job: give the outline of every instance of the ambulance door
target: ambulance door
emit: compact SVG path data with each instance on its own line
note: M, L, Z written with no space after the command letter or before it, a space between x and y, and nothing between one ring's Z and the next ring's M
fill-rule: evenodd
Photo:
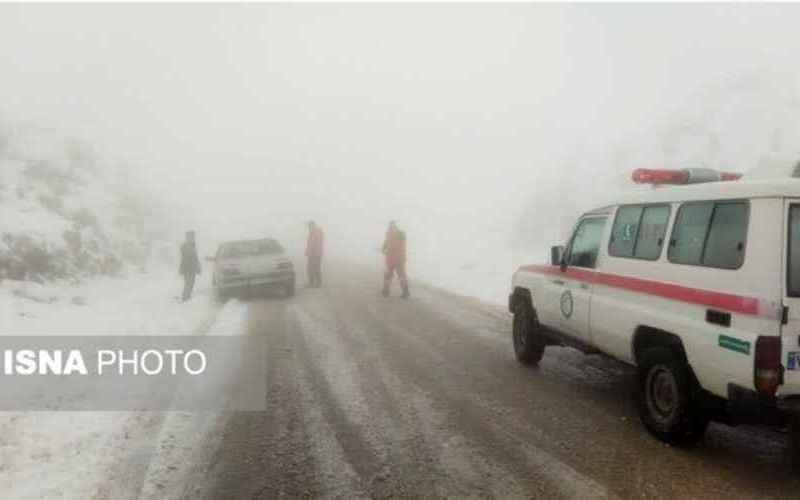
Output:
M787 242L785 246L785 281L784 306L787 308L784 313L784 324L782 328L782 363L785 368L784 377L784 384L780 389L782 394L800 394L800 199L786 200L786 224L785 231Z
M566 269L561 274L560 278L563 283L563 289L559 301L561 316L560 321L561 331L590 344L590 330L589 325L591 297L596 264L607 219L607 216L586 216L580 222L576 228L565 256Z

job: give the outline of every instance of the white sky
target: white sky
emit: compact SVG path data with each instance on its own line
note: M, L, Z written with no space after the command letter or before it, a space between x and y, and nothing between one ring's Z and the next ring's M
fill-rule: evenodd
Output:
M280 213L293 220L314 217L328 225L371 224L379 234L390 217L416 225L474 217L510 230L510 216L557 175L559 159L584 146L624 141L627 134L641 130L711 82L760 69L792 71L800 46L797 5L521 4L497 5L282 4L180 5L0 5L0 10L0 113L12 118L53 126L86 139L111 156L134 162L153 187L209 222L247 221Z

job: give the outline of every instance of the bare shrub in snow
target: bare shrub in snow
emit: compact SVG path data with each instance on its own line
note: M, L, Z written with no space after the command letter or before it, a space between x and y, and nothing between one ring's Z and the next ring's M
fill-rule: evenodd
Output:
M150 253L151 242L163 240L168 231L166 211L161 203L148 196L129 175L130 168L124 168L99 157L86 143L62 137L52 131L27 125L10 124L0 121L0 207L5 215L0 222L0 278L40 281L119 273L127 263L141 267Z

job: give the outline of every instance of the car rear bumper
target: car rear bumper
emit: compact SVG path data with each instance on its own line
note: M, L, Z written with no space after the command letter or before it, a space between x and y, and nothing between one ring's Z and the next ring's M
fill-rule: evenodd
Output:
M758 424L782 426L786 424L789 417L793 415L800 415L800 399L796 396L767 396L750 389L733 384L728 384L727 412L732 424Z
M244 288L261 286L282 285L294 282L295 278L295 274L293 270L280 270L261 275L241 276L231 277L217 281L217 287L221 290L239 289Z

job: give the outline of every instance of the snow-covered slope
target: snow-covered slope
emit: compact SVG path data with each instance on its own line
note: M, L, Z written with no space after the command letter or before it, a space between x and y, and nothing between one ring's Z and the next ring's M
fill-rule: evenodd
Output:
M0 278L41 281L59 278L78 278L91 275L116 273L126 264L141 264L147 259L151 242L157 240L165 227L163 211L157 202L138 189L128 169L100 157L85 144L62 136L53 131L29 125L12 124L0 121Z

